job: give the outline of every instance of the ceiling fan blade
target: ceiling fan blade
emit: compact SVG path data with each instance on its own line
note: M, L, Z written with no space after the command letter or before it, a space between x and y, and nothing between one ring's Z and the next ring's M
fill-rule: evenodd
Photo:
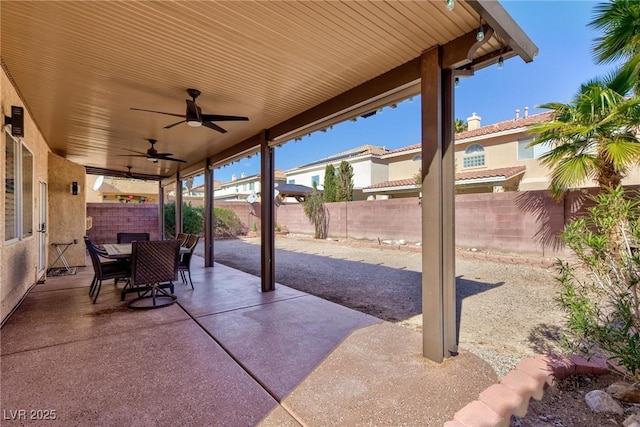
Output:
M165 125L164 129L169 129L179 124L187 122L185 121L187 120L183 120L166 126Z
M158 160L165 160L179 162L186 163L186 161L181 159L178 159L166 156L167 157L159 157Z
M222 115L206 114L202 114L201 117L203 121L248 121L249 119L248 117L236 116Z
M167 115L172 116L185 118L185 115L170 113L152 110L143 109L135 108L130 108L130 110L141 111L155 113Z
M227 133L227 131L223 128L211 122L207 121L203 121L202 124L204 126L217 131L221 133Z
M151 157L170 157L174 154L172 153L164 152L166 153L154 153L156 154Z

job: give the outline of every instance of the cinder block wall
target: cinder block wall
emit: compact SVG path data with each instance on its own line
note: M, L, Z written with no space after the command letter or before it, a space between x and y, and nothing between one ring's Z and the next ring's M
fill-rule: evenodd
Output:
M159 233L159 225L158 204L127 204L105 203L87 203L87 215L92 217L92 228L87 230L87 234L95 244L114 243L117 241L117 232L149 232L151 240L156 240L160 238Z

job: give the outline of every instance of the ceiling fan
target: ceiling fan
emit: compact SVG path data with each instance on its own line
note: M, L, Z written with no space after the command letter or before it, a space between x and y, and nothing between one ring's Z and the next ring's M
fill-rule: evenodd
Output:
M127 164L128 171L123 175L127 178L132 179L143 179L143 178L133 174L131 170L132 170L132 166L128 165Z
M154 163L158 163L158 161L163 160L179 162L185 163L187 161L171 157L174 154L170 153L158 153L154 146L158 141L154 139L148 139L151 145L151 146L146 153L134 152L138 154L134 155L129 154L127 155L121 155L119 156L140 157L144 157L153 162Z
M198 89L188 88L187 92L192 98L192 100L186 99L186 114L177 114L151 110L136 108L129 108L132 110L149 112L184 118L184 120L165 126L164 128L168 129L185 122L190 126L195 127L204 126L222 133L226 133L228 131L212 122L221 121L248 121L248 117L209 114L202 114L201 108L196 103L196 99L201 93Z

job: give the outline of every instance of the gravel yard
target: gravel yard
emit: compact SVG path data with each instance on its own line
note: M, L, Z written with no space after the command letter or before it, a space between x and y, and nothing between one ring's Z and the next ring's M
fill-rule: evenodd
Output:
M468 259L457 257L456 264L459 341L460 348L474 352L493 366L499 376L504 375L524 357L537 353L545 353L556 350L562 315L553 300L556 292L553 268ZM279 236L276 240L276 282L401 325L420 331L422 327L421 310L421 254L417 249L366 245L350 242L321 241L305 238ZM215 261L255 275L260 275L260 238L255 238L217 240L214 245Z

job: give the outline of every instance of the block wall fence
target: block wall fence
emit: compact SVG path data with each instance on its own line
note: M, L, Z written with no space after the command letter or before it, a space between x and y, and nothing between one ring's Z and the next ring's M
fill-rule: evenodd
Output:
M489 193L456 195L455 225L456 247L549 257L566 253L558 237L567 221L584 211L589 204L588 195L594 191L584 190L570 191L561 203L553 200L545 190L522 192ZM329 237L337 239L388 240L405 240L409 245L421 242L421 204L430 202L416 198L327 203ZM115 241L116 231L149 231L153 239L158 236L158 205L129 205L88 203L88 215L93 217L93 228L87 232L98 243ZM283 204L275 208L275 223L290 233L312 235L313 227L305 215L301 204ZM249 230L255 224L260 225L260 203L254 203L253 208L245 201L215 202L215 207L233 210Z

